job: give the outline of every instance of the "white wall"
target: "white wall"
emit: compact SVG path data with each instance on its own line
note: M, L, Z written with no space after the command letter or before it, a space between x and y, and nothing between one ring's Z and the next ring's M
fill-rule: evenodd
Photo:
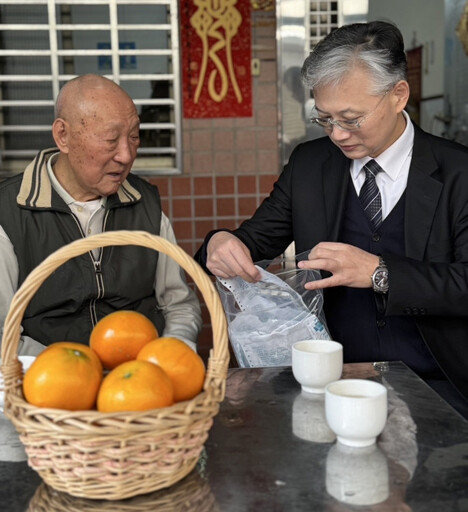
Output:
M422 45L423 49L423 68L422 81L421 126L428 131L441 135L445 128L443 123L438 121L438 117L444 115L444 84L445 30L445 0L369 0L368 9L368 21L377 20L385 20L394 22L402 32L407 50Z
M450 128L450 134L452 138L468 146L468 56L456 32L463 15L466 3L466 0L445 0L445 32L446 36L445 57L446 111L448 119L451 119Z

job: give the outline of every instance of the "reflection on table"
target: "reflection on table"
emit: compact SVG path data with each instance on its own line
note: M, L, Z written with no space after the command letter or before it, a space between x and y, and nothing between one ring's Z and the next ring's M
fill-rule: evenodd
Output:
M73 497L63 492L59 492L44 483L39 486L29 503L28 512L96 512L100 511L119 512L155 511L160 512L180 512L184 511L205 512L219 512L207 479L202 477L198 468L181 481L175 484L171 488L124 500L115 501L95 500Z
M323 397L304 394L289 368L233 369L229 372L225 398L196 469L184 479L168 489L118 502L107 502L77 498L58 492L43 484L37 474L27 467L22 448L7 419L0 417L1 438L0 443L0 502L3 510L11 512L112 510L116 512L145 510L205 512L286 511L318 511L333 512L354 511L403 512L428 510L449 512L467 510L468 498L468 422L443 401L410 370L401 363L366 364L345 365L343 378L368 378L382 383L388 388L389 412L386 426L376 445L366 448L347 448L337 443L325 420Z

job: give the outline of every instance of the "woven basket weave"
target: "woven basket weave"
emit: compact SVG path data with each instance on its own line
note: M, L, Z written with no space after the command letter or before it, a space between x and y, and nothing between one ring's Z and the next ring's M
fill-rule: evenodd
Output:
M5 414L13 422L27 453L29 465L53 488L75 496L95 499L116 500L151 492L170 486L184 477L194 468L208 435L214 417L224 396L229 357L227 331L224 312L216 291L211 281L198 264L179 247L160 237L141 231L113 231L77 240L53 253L32 271L15 294L5 321L1 350L5 392ZM202 294L211 317L213 338L203 391L191 400L177 403L170 407L139 412L102 413L95 411L70 411L35 407L26 402L22 390L22 367L17 355L22 319L26 308L35 293L48 276L68 260L96 248L115 245L137 245L159 251L171 257L190 275Z

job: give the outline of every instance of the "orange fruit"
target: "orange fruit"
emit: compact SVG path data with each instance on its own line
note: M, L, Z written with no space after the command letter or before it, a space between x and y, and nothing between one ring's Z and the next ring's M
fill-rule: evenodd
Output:
M146 361L131 360L121 364L109 372L103 381L98 394L97 403L97 409L101 412L138 411L169 406L174 403L172 382L164 371L159 367Z
M144 315L138 312L122 310L111 313L104 317L96 324L91 333L90 338L90 345L95 351L106 369L112 369L124 362L135 359L140 349L147 343L158 337L158 331L152 322Z
M144 360L158 365L162 367L172 381L174 388L174 398L176 402L190 399L200 393L203 387L205 376L205 366L201 357L182 341L173 337L161 337L146 344L140 351L137 356L137 360Z
M98 357L90 347L79 343L69 342L58 342L52 344L39 354L29 369L25 373L23 381L23 390L26 400L31 404L36 406L72 410L85 410L94 408L99 388L103 377L102 365Z

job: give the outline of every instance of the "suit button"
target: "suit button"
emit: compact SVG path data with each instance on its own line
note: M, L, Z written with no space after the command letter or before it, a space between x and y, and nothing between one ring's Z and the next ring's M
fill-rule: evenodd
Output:
M379 242L381 238L381 235L378 233L374 233L372 238L374 242Z
M414 315L418 315L420 310L418 309L420 308L412 308L412 314Z
M377 325L380 329L381 328L385 327L386 323L386 321L382 319L378 319L380 320L377 320Z
M403 313L406 315L411 315L412 311L411 312L411 308L407 307L405 309L404 307Z
M425 315L427 312L428 311L424 308L420 308L420 315Z

